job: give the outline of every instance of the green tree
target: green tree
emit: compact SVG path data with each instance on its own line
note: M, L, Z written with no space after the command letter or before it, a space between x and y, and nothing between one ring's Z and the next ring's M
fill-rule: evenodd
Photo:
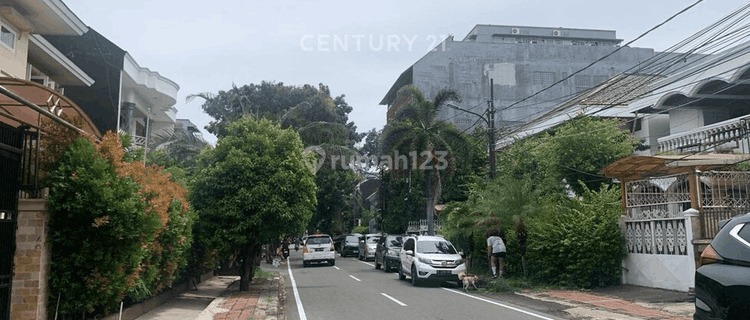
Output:
M436 118L438 110L445 104L451 101L460 101L458 94L453 90L440 90L432 101L426 99L419 89L413 86L408 86L399 90L398 96L407 98L408 102L398 110L394 120L386 125L383 131L383 149L389 154L394 155L394 167L390 169L396 172L404 168L398 168L398 160L395 156L396 151L410 157L409 162L417 162L420 168L409 169L425 171L426 179L426 212L429 234L434 235L433 224L434 208L440 198L441 192L441 170L445 169L450 174L455 168L455 162L452 145L465 142L465 138L453 125Z
M304 148L298 134L292 130L286 130L268 120L256 120L244 116L226 127L226 135L218 141L216 148L203 150L198 158L198 166L190 201L199 215L198 236L222 257L237 252L241 273L240 291L249 291L252 272L259 262L262 244L274 242L289 234L301 234L309 222L316 205L314 175L311 169L312 159L304 154Z
M326 155L323 166L316 174L316 183L318 187L317 197L321 200L311 223L312 226L319 226L323 232L330 232L340 221L342 209L349 206L346 195L359 181L348 174L342 174L340 162L335 171L330 160L332 155L345 156L357 155L353 145L360 141L363 135L357 133L355 124L347 119L352 109L346 101L344 95L331 97L330 89L321 83L316 87L311 85L293 86L264 81L260 84L251 84L238 87L233 85L232 89L215 94L209 93L201 93L188 96L188 100L198 97L205 99L202 108L215 119L205 129L221 138L229 134L226 127L244 115L259 119L264 118L279 124L283 128L292 128L297 131L308 152L314 154L314 150L324 151Z

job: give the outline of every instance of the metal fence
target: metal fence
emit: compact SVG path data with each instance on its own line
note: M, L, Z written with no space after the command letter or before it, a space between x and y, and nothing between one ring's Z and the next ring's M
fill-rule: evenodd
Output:
M700 191L701 230L703 238L708 239L713 238L718 232L718 222L722 220L727 219L750 212L750 172L726 171L708 171L699 173L701 185Z
M19 129L0 123L0 320L10 319L10 312L11 290L15 249L15 244L17 217L18 193L20 182L19 176L22 158L23 136L23 129Z

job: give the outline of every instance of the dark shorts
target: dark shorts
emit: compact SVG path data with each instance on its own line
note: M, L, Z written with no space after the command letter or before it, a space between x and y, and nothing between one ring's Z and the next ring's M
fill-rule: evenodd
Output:
M495 252L491 254L496 258L505 258L506 256L506 252Z

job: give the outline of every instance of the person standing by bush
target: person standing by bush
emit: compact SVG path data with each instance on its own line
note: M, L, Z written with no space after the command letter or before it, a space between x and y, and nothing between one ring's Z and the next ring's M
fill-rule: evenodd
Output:
M487 251L488 257L493 274L492 278L494 279L498 277L498 273L504 276L504 260L506 256L506 248L498 230L494 229L487 232Z

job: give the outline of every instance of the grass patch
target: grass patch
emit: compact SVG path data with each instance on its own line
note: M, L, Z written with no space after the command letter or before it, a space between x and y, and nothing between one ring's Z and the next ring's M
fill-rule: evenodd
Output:
M262 278L269 279L274 277L273 273L261 270L261 268L257 268L254 270L253 277L256 278Z

